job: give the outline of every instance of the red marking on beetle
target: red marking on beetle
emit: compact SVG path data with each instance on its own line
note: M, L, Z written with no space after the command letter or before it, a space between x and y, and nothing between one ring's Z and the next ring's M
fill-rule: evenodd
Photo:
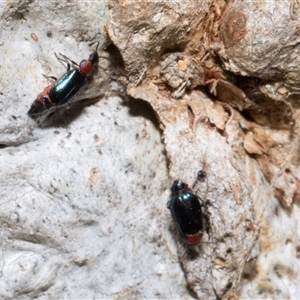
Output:
M93 63L89 60L82 60L79 65L79 71L85 75L85 76L89 76L92 73L93 69Z
M39 101L46 109L45 100L47 100L53 105L55 105L51 100L49 96L49 93L53 86L56 84L57 80L54 81L48 86L39 94L38 95L35 101Z
M30 110L27 112L30 117L49 111L53 108L59 108L67 105L79 90L85 85L87 81L87 77L92 73L94 66L98 61L99 57L97 52L98 44L95 52L92 52L87 60L82 60L79 65L75 62L71 60L65 55L61 54L60 53L61 57L56 56L59 61L67 63L67 71L58 81L54 76L55 81L54 81L41 92L31 106ZM76 66L74 69L70 70L70 63Z
M194 234L185 234L185 237L188 243L188 244L193 245L195 245L199 243L200 242L203 235L202 232L198 231L200 232L198 232Z

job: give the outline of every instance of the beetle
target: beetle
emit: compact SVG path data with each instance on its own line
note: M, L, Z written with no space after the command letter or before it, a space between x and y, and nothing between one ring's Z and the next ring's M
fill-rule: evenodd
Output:
M63 107L67 105L81 88L85 85L87 81L87 77L92 73L94 65L98 62L99 58L97 51L98 45L96 51L92 52L87 60L83 60L78 64L72 61L65 56L61 54L64 59L60 58L55 54L59 60L67 62L67 72L58 80L54 77L50 77L55 80L40 93L32 104L27 114L32 117L40 115L48 112L57 108ZM70 60L73 64L79 67L70 70L70 64L66 61Z
M175 180L171 188L171 195L167 205L168 209L170 209L173 218L179 230L184 236L188 244L194 245L198 244L201 240L203 233L204 225L205 227L204 220L205 217L202 213L202 209L201 209L203 201L201 198L191 192L187 184L180 180Z

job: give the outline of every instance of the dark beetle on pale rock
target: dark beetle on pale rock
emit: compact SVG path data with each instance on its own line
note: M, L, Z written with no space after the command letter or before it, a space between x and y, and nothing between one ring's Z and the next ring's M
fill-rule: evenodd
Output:
M180 180L175 180L171 188L171 196L168 202L167 206L170 210L173 218L176 223L179 230L184 236L188 243L192 245L195 245L199 243L203 235L204 223L202 211L200 201L203 202L201 198L195 195L191 192L186 184Z
M96 48L96 51L90 54L89 59L81 61L77 68L70 70L70 65L68 61L69 60L75 65L77 64L66 57L67 56L61 55L65 59L58 58L59 60L67 62L68 70L66 74L65 74L58 80L52 77L55 80L48 86L38 95L36 99L32 104L28 113L29 117L33 117L47 113L55 109L63 107L67 105L81 88L85 85L87 81L87 77L91 74L93 70L93 66L98 62L99 57Z

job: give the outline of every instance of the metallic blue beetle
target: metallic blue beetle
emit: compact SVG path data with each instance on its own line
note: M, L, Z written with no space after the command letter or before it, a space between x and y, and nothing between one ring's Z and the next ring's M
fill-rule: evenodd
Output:
M28 115L32 117L35 116L40 115L60 107L66 106L79 90L85 85L87 81L87 77L91 74L93 70L93 66L98 62L99 57L97 52L90 53L89 60L82 60L78 66L78 68L70 70L70 65L68 62L68 69L67 73L62 76L59 80L56 79L39 94L36 99L32 104L29 111L28 110ZM73 60L72 63L77 65Z
M195 195L191 192L186 184L180 180L175 180L171 188L171 196L168 202L167 206L170 210L173 218L176 223L179 230L184 236L189 244L194 245L198 244L202 238L204 225L203 224L203 216L200 201L202 202L202 199Z

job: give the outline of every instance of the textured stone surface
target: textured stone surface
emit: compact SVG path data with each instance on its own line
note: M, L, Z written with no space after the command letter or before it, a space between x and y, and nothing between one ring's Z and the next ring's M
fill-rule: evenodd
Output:
M1 150L1 208L2 280L0 292L1 298L10 297L17 299L40 297L78 298L135 297L182 297L182 290L178 284L184 280L177 262L173 243L173 250L167 248L165 240L169 234L166 209L168 179L165 159L159 133L152 120L147 117L148 106L123 106L119 98L109 98L85 109L81 116L66 127L40 129L36 127L33 131L34 139L17 147L7 147Z
M288 4L280 1L273 0L271 1L262 1L257 4L255 1L235 3L229 5L222 21L221 30L221 39L224 43L226 55L220 55L224 59L225 67L229 70L249 76L255 76L266 79L279 80L288 84L295 85L300 83L299 79L299 35L298 20L300 13L299 3L291 0Z
M194 296L200 299L230 298L238 297L255 299L264 297L299 298L299 251L297 218L300 192L299 151L298 22L298 1L283 2L273 1L234 2L216 1L147 2L111 1L51 2L43 1L1 2L0 7L0 50L2 61L0 68L0 132L1 256L0 299L7 299L102 298L136 299L146 298L187 299ZM111 59L102 58L92 77L69 107L56 113L40 126L26 115L31 103L48 83L42 74L60 77L66 70L53 54L61 52L77 62L87 57L100 41L100 48L106 44L106 32L120 52L124 63L123 77L119 76L122 66L110 51L98 53ZM172 180L179 178L188 183L195 193L204 199L210 225L209 235L204 232L203 244L188 248L177 231L166 205ZM205 182L195 182L196 173L203 168L208 174ZM126 98L126 92L137 100ZM119 83L125 83L125 91Z
M56 60L54 52L61 52L77 62L89 55L98 40L102 41L107 13L107 8L104 1L65 3L23 1L22 3L1 3L1 20L0 49L2 61L0 70L1 82L0 107L1 118L0 125L0 174L1 179L0 188L1 260L0 299L91 299L116 298L120 299L149 298L187 298L186 281L176 256L176 241L170 233L171 220L166 206L170 182L168 176L166 158L157 121L150 106L142 102L132 101L126 102L118 96L119 88L112 83L115 96L99 97L89 105L83 103L60 113L49 126L40 127L26 115L32 102L48 83L41 73L60 77L65 71L65 67ZM100 88L102 71L100 66L81 94L80 98L93 98L104 94ZM100 60L100 65L105 65L105 60Z
M167 153L170 163L170 174L173 179L180 178L188 183L198 195L205 199L213 238L213 244L202 244L185 251L186 245L179 245L180 257L185 252L182 262L190 286L200 299L237 297L241 289L243 296L252 295L257 298L259 294L272 295L277 286L275 278L283 278L292 288L289 293L282 289L275 292L285 298L299 293L294 287L298 279L297 260L297 236L286 239L289 235L276 230L281 222L281 214L289 213L290 221L285 229L289 232L295 222L300 187L299 172L299 98L297 53L298 49L298 27L297 19L299 8L297 1L286 3L275 1L230 2L218 1L186 2L180 7L176 4L147 5L141 2L124 1L113 1L110 22L108 28L109 35L122 54L129 79L128 93L135 98L148 101L157 114L163 130ZM294 268L288 262L284 265L284 257L278 266L263 258L267 255L276 258L278 251L293 253ZM195 175L199 169L207 169L207 184L195 183ZM268 272L273 268L272 285L264 285L269 279ZM168 16L173 16L173 23L168 23ZM274 247L267 247L271 238ZM240 280L244 273L243 288ZM176 13L182 8L181 14Z

